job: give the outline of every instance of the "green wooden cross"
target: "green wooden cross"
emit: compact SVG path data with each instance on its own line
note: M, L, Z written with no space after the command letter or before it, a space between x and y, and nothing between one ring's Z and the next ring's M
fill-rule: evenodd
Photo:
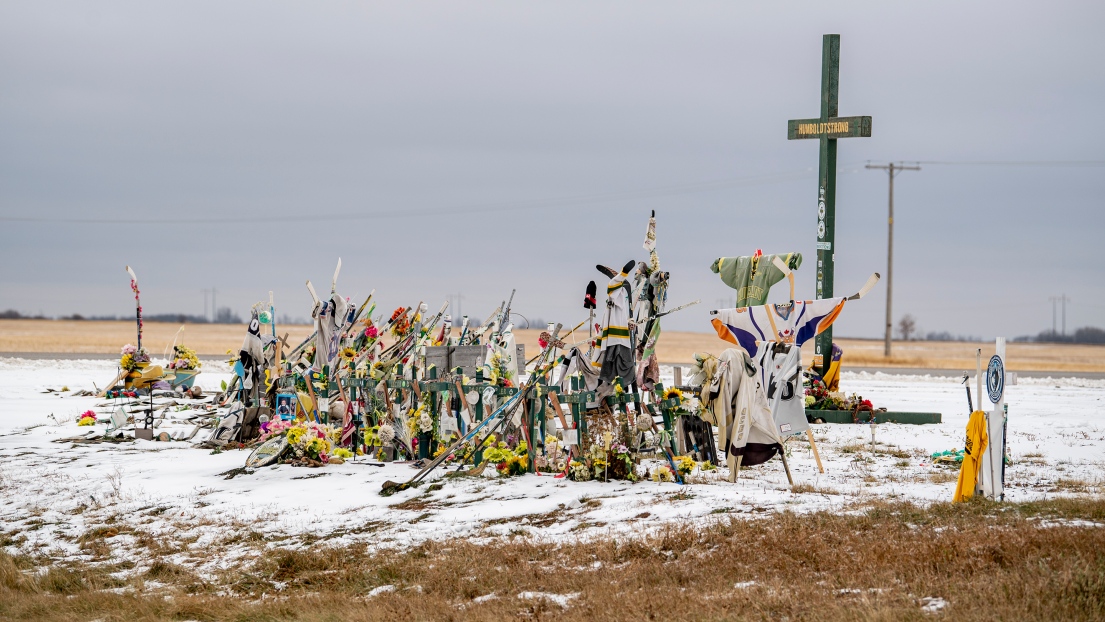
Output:
M871 137L871 116L838 117L839 53L840 35L827 33L823 38L822 81L820 118L788 120L788 140L803 139L820 139L818 206L816 299L833 297L834 274L835 206L837 159L837 138ZM814 368L824 375L831 361L832 331L831 327L816 338L815 345Z

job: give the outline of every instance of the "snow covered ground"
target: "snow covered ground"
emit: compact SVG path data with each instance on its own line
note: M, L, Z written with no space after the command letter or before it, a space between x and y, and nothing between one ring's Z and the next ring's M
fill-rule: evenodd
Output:
M203 571L224 568L257 554L259 546L295 546L320 541L335 544L361 542L377 547L409 545L427 539L464 538L479 539L516 534L552 539L575 539L646 533L675 523L688 524L733 515L764 516L776 511L852 510L878 498L924 502L952 499L957 470L931 465L930 453L962 447L967 414L964 390L956 378L844 372L842 386L892 410L942 412L943 424L921 426L882 424L876 430L877 452L870 452L871 426L821 424L814 427L826 473L819 474L807 442L798 438L789 443L791 467L799 492L789 489L779 460L743 471L739 483L727 483L725 469L693 475L691 484L569 482L546 476L441 479L387 498L378 494L385 480L403 481L415 473L408 465L371 466L363 460L317 469L278 466L236 475L227 473L244 465L246 451L209 452L182 441L83 444L70 441L91 429L75 425L78 415L104 401L44 391L66 387L72 392L108 382L115 374L114 360L32 360L0 358L0 539L8 550L65 559L91 559L81 537L99 528L115 559L149 563L144 551L131 545L137 537L174 543L165 559ZM1010 466L1007 470L1007 499L1019 501L1069 494L1100 494L1105 481L1105 379L1023 378L1008 389ZM231 374L208 362L197 383L212 392Z

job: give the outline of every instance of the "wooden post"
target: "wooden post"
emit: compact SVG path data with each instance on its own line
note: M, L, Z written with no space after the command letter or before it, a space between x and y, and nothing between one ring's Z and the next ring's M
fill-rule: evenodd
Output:
M794 485L793 479L790 471L788 462L785 455L785 444L780 443L780 456L782 460L784 467L790 486L793 487Z
M807 428L807 437L810 443L819 472L823 474L825 471L820 458L818 449L813 436L812 429Z
M839 56L840 36L836 34L823 35L823 43L820 117L812 119L788 120L788 139L818 139L820 144L817 213L818 218L817 233L816 299L833 298L834 273L835 209L837 163L837 138L871 137L871 116L838 117L839 81ZM816 338L813 366L824 378L831 363L832 331L831 326Z

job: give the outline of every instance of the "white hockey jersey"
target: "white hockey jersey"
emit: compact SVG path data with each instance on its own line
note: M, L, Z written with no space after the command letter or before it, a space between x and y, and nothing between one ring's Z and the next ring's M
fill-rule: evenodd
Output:
M799 347L831 326L842 311L847 298L841 297L809 301L794 301L783 304L770 304L759 306L717 310L717 317L711 321L719 337L740 347L751 356L756 356L759 349L757 342L775 342L793 344Z

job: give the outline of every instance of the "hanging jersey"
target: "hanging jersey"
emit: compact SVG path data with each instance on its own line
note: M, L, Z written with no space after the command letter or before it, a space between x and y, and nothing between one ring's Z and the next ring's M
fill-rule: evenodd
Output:
M629 261L620 273L613 275L607 285L607 294L606 307L602 320L600 336L597 341L598 353L593 359L592 366L599 372L599 397L612 393L615 379L619 379L624 387L628 387L635 379L635 362L632 339L629 328L629 316L632 303L630 285L627 280L629 270L633 267L634 263Z
M335 293L329 301L324 302L316 319L316 350L313 367L317 371L321 371L324 364L332 367L338 356L340 349L340 340L342 329L344 328L350 306L344 298Z
M988 438L986 417L984 411L974 411L971 415L967 424L964 456L954 495L953 502L959 502L969 500L973 495L976 487L981 457L985 451L988 444Z
M765 344L755 358L759 371L760 386L764 388L766 400L770 407L776 430L782 438L788 435L804 433L809 427L804 408L804 393L802 389L800 347L787 344L776 346Z
M731 473L731 480L735 478L738 456L742 456L741 465L752 466L768 461L781 447L780 442L754 366L747 354L737 349L728 349L719 356L717 366L709 386L707 406L718 429L719 444L727 454L727 464Z
M793 270L800 267L802 260L800 252L774 255L763 255L759 257L725 257L715 260L710 269L719 275L725 284L736 290L737 298L736 307L765 305L771 287L784 278L785 274L776 267L773 260L777 257Z
M624 271L612 277L607 286L607 298L606 309L602 320L600 336L597 343L600 354L598 359L602 358L603 353L613 346L620 345L632 347L629 330L630 286L627 280L628 273Z
M757 342L768 341L793 344L799 347L831 326L843 308L847 298L841 297L809 301L796 301L784 304L770 304L759 306L717 310L717 317L711 321L720 338L737 345L754 357L758 351Z

